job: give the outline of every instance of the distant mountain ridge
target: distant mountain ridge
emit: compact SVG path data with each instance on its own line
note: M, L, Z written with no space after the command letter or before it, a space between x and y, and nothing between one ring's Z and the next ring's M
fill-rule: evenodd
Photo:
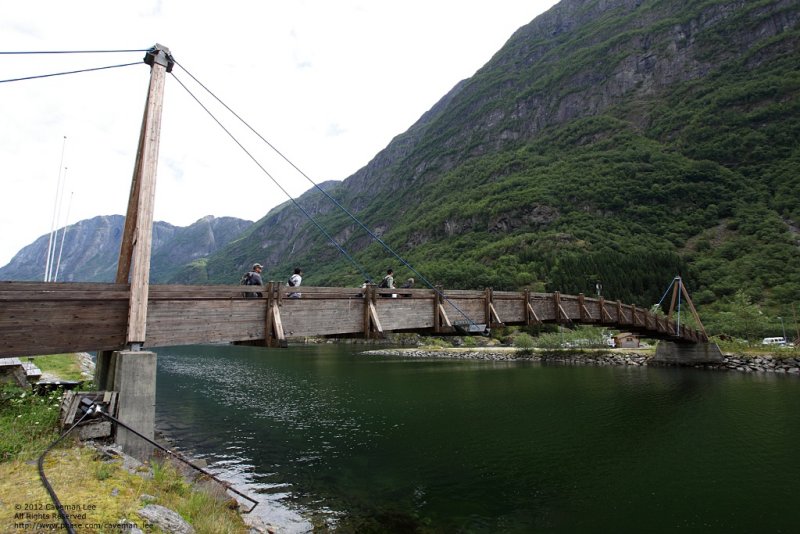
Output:
M239 236L254 223L249 221L228 217L207 216L185 228L158 221L154 223L151 266L151 281L157 283L171 278L180 267L190 261L198 261L209 256ZM67 227L56 281L111 282L115 279L122 235L124 227L124 217L120 215L109 215L83 220ZM40 237L33 243L23 248L8 264L0 269L0 280L43 280L49 239L49 234ZM56 246L56 260L60 249L63 229L59 229Z

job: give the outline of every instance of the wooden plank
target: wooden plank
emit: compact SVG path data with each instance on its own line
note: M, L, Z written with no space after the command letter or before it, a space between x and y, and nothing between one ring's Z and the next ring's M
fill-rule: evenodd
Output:
M492 303L489 303L489 316L490 320L487 324L497 324L502 325L503 323L498 314ZM497 321L493 321L492 319L493 318Z
M438 312L442 325L448 327L448 328L452 328L452 324L445 310L444 306L440 304L438 307Z
M275 339L280 342L284 342L286 340L281 318L280 311L277 301L272 304L272 322L273 334Z
M368 310L373 329L379 334L383 334L384 332L376 309L374 303L370 301L367 303L368 307Z

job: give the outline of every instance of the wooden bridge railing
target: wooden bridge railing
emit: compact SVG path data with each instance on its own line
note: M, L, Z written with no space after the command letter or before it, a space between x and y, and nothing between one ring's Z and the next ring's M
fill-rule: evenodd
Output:
M300 287L301 298L289 298L288 294L297 290L271 283L263 288L247 286L246 291L260 290L260 298L244 298L244 286L219 285L215 286L153 285L149 289L145 347L262 340L271 345L279 344L289 337L352 335L377 335L392 331L413 331L430 334L454 332L457 325L471 323L488 326L551 323L577 323L603 325L639 332L650 337L689 342L708 341L703 334L641 308L614 301L553 293L455 290L403 289ZM0 282L0 356L18 356L76 351L117 350L125 346L130 290L126 284L75 283Z

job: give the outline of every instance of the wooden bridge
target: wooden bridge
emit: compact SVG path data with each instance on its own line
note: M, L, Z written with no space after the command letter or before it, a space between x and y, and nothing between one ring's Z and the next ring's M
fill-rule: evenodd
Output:
M142 348L165 346L233 342L263 343L268 346L282 346L291 338L315 336L380 336L387 332L413 332L434 335L468 332L479 333L485 329L508 325L531 325L547 323L599 325L633 331L648 337L691 343L707 342L705 334L643 308L614 301L553 293L452 290L306 287L300 288L302 298L288 298L288 293L296 290L277 283L270 283L263 287L246 286L249 291L260 290L262 297L245 299L242 286L153 285L149 287L146 317ZM124 350L129 342L128 332L131 291L128 284L0 282L0 357L97 350Z

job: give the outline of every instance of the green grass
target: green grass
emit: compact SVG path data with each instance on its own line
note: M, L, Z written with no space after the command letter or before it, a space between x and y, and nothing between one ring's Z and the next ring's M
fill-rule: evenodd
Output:
M72 353L61 354L37 356L33 358L33 363L44 372L54 375L64 380L80 380L82 379L79 355Z
M29 390L12 385L2 385L0 389L0 463L16 458L26 460L36 457L53 441L58 437L57 426L61 391L54 392L46 396L33 395Z

